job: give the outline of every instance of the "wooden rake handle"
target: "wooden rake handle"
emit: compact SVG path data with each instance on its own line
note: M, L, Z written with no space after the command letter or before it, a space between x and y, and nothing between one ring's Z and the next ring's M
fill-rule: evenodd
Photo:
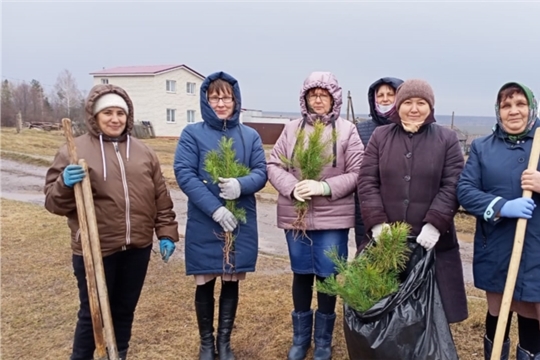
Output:
M500 360L509 313L511 306L516 281L519 270L525 237L527 224L527 219L518 219L510 262L499 314L495 336L491 356L491 360ZM528 165L529 170L537 171L540 154L540 128L536 128L535 132L531 152ZM524 190L522 197L532 198L532 191L528 190Z

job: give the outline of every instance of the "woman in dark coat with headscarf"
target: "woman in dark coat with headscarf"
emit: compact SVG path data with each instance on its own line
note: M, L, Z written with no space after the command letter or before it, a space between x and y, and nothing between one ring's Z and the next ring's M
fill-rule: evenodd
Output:
M473 141L468 161L459 181L457 190L458 198L463 207L478 218L474 242L474 255L473 266L475 286L486 291L488 306L485 324L484 349L486 359L490 359L500 307L508 270L518 218L528 219L523 251L511 306L510 319L513 311L518 314L518 321L519 344L517 348L517 360L540 360L540 211L534 209L540 202L540 171L526 170L531 150L535 130L540 126L537 116L537 104L533 94L527 87L516 83L507 83L498 92L496 105L497 125L492 134ZM509 334L511 322L508 321L501 359L508 359L510 343ZM533 191L532 199L522 197L523 190Z
M398 89L396 95L396 112L391 117L392 124L379 127L375 130L366 149L361 169L358 192L363 220L366 228L366 241L370 238L378 239L383 228L394 222L405 222L412 226L411 235L417 237L417 242L428 250L434 248L436 255L436 277L448 323L462 322L468 316L462 266L454 223L454 217L458 206L455 187L464 165L464 160L457 136L454 131L435 124L434 112L434 94L429 84L422 80L406 80Z

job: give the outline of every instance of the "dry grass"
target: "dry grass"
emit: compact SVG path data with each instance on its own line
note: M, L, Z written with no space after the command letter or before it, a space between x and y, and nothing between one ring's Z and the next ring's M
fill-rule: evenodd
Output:
M2 158L11 160L28 164L39 166L44 166L46 167L52 165L52 160L46 158L28 154L22 153L10 152L2 150L0 153Z
M0 142L2 150L1 157L34 165L49 166L52 161L42 157L53 157L56 153L58 149L65 141L62 131L44 131L33 129L23 129L20 134L16 134L15 128L8 128L2 127L0 131ZM177 144L177 139L171 138L160 138L158 139L142 139L142 141L154 149L160 161L162 167L162 171L168 185L174 188L178 188L173 168L174 156ZM278 194L269 182L260 192L272 194Z
M469 234L474 234L476 226L476 221L475 217L462 213L457 213L457 214L454 219L455 220L456 230L457 232Z
M40 206L3 199L1 221L2 234L1 249L2 314L1 321L1 358L5 360L69 358L78 303L75 279L72 273L68 231L64 218L49 214ZM193 303L195 287L192 278L186 277L180 254L176 252L168 264L164 264L156 253L152 254L148 275L136 314L129 360L168 359L195 359L198 347L197 326ZM241 284L241 298L232 343L238 359L284 359L291 342L290 311L292 307L290 288L291 279L288 261L282 258L260 255L257 272L248 276L248 280ZM461 360L482 359L482 336L486 304L482 293L474 289L468 289L470 318L464 322L452 326ZM334 338L334 360L348 359L342 328L341 305L338 305L338 317ZM513 335L515 346L515 329Z
M18 134L16 133L15 128L10 128L2 127L0 133L0 142L2 150L6 150L12 152L16 152L31 155L38 154L42 156L54 156L59 148L65 141L62 131L43 131L35 129L24 129Z

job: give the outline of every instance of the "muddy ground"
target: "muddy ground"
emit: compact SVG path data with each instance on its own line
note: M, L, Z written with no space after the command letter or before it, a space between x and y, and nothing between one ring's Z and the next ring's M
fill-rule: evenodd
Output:
M1 177L1 197L9 199L23 201L42 205L44 201L43 187L44 183L44 178L47 168L4 159L0 160ZM283 231L276 227L276 213L275 196L268 194L260 194L258 204L259 236L259 252L270 255L286 256L288 253ZM472 255L473 249L469 234L459 234L460 239L466 239L460 242L465 281L470 284L473 280L472 273ZM178 221L180 234L184 234L187 208L187 198L181 191L172 189L171 192ZM349 257L353 256L355 251L354 236L354 230L352 230L349 239ZM181 243L173 256L183 256L182 251L183 247Z

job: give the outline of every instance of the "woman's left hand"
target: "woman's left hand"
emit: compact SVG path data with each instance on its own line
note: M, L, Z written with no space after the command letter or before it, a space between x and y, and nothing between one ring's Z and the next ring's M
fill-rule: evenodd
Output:
M535 170L531 170L527 169L522 174L521 181L521 185L523 190L529 190L538 193L540 193L540 172Z
M223 178L219 178L220 183L218 185L221 191L219 196L227 200L235 200L239 198L241 194L241 187L239 181L235 178Z
M161 238L160 241L160 252L162 256L162 260L166 263L168 262L169 258L174 252L176 247L173 241L167 238Z

